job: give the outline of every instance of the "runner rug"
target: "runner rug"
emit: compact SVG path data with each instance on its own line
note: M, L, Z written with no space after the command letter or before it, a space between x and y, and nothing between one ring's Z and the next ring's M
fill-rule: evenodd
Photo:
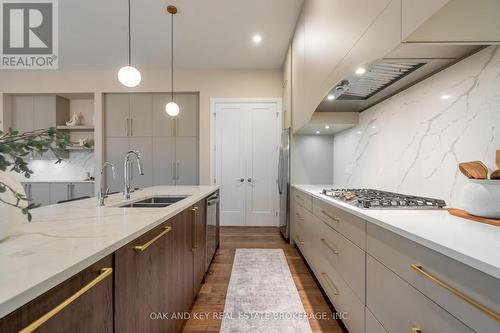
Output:
M311 332L311 328L297 290L292 278L284 253L282 249L237 249L233 265L225 303L224 315L220 332L226 333L243 332Z

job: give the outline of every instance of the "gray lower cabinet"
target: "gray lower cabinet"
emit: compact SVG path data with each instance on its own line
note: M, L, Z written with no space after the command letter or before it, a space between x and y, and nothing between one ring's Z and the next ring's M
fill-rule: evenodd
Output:
M32 203L37 205L44 206L50 204L50 188L48 183L24 183L23 186L25 190L26 195L30 204Z
M60 202L86 196L93 197L94 195L94 183L50 183L50 204L56 204Z

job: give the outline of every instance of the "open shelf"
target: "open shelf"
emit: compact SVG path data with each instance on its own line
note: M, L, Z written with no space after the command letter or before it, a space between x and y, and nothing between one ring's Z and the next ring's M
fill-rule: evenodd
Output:
M78 131L94 131L94 127L92 126L83 125L73 126L59 125L61 126L56 126L56 129L59 130Z
M94 150L94 147L84 147L72 146L68 146L67 145L66 150L75 151L76 151L83 150L81 151L88 150Z

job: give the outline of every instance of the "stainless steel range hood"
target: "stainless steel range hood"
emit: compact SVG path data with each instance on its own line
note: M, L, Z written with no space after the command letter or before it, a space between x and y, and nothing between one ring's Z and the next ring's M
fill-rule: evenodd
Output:
M330 90L330 95L336 96L334 100L324 99L315 111L320 112L360 112L384 100L468 56L485 47L478 45L444 45L412 43L402 45L385 57L367 66L365 74L359 75L353 73L340 81Z

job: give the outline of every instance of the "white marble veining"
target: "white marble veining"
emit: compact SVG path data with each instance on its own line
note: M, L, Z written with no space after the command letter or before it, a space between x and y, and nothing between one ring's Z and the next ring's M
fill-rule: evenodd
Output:
M465 183L465 178L458 171L458 162L477 160L483 160L490 169L494 168L495 149L500 149L500 46L491 46L373 107L361 113L359 125L336 135L334 139L334 183L350 187L373 188L444 199L449 206L458 207L460 192Z
M55 159L32 159L28 160L28 167L34 172L28 180L22 176L18 176L18 180L22 182L32 182L34 181L49 182L60 179L60 180L79 181L83 180L87 178L87 172L94 176L95 161L94 152L90 150L78 150L69 152L69 158L63 160L57 164Z
M165 208L121 208L113 207L122 202L121 194L113 195L106 199L107 207L97 207L96 198L43 207L33 210L33 222L24 224L14 235L0 243L0 318L16 309L131 241L217 190L218 186L155 186L131 193L131 201L155 195L189 195L189 197Z
M377 210L361 209L319 193L326 186L310 185L294 185L292 186L332 205L404 237L494 277L500 279L500 227L485 224L471 221L450 215L446 210ZM337 186L327 185L331 188Z

